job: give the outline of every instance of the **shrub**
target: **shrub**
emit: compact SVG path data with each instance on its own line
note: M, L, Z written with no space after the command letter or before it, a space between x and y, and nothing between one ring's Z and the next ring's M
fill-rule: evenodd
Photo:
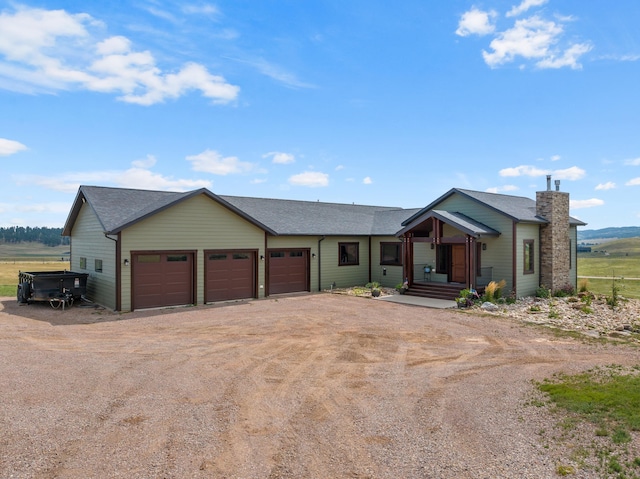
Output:
M578 291L581 293L585 293L588 291L589 281L587 278L583 278L579 280L578 285Z
M506 286L506 281L503 279L498 283L494 281L489 282L489 284L485 287L484 300L490 302L495 303L497 299L500 299L502 293L502 289Z
M555 297L564 297L573 296L575 292L575 291L572 285L568 284L558 289L553 292Z
M550 298L551 296L551 290L543 286L541 286L536 289L536 297L543 298Z

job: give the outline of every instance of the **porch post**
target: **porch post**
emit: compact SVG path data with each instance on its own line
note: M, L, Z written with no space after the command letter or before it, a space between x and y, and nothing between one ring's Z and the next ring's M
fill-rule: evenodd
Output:
M404 275L403 282L406 277L408 283L410 287L413 282L413 243L412 238L410 233L404 236Z

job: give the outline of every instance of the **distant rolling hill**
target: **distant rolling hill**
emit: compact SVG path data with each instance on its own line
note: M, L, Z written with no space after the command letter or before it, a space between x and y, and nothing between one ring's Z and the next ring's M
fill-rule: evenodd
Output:
M589 240L598 240L601 244L602 240L615 239L620 239L640 237L640 226L631 226L627 227L614 227L592 230L582 230L578 229L577 237L579 242L589 242Z

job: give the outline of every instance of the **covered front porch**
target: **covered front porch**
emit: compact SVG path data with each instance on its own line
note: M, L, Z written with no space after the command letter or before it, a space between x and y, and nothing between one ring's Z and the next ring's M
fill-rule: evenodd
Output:
M412 221L397 235L402 238L404 255L404 275L409 287L407 294L443 299L455 299L462 289L475 289L481 294L487 284L493 280L493 265L483 263L483 253L487 248L487 244L501 234L497 231L463 214L439 210L429 210Z

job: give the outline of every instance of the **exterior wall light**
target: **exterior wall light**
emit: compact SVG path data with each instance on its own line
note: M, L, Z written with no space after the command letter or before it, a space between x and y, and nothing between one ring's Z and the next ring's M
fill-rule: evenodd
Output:
M485 251L486 251L487 247L487 244L486 243L482 243L482 250Z
M265 260L265 256L264 255L260 255L260 260L263 261Z
M312 253L311 256L312 259L315 259L316 258L316 254L314 253Z
M129 259L125 259L124 262L124 266L129 266L130 264L130 263Z

